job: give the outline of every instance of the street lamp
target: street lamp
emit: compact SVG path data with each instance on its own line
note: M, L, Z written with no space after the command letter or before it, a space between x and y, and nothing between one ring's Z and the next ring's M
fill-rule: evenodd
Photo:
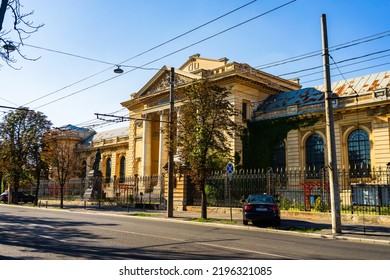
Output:
M118 65L116 69L114 69L114 73L118 74L122 74L124 72L123 69L121 69L119 65Z
M3 47L8 53L11 52L15 51L16 49L15 45L10 41L6 41L4 45L3 46Z

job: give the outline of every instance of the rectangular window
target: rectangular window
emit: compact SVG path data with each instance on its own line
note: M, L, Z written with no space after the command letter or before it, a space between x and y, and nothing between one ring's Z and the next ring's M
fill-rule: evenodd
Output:
M243 100L242 103L242 120L245 121L249 119L250 117L250 102L247 100Z

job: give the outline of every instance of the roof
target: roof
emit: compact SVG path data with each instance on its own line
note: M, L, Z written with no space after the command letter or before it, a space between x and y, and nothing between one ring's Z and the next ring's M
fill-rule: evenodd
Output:
M117 138L128 137L129 133L129 128L127 127L123 127L121 128L115 129L106 131L98 132L95 134L92 140L92 142L99 142L104 140L108 140Z
M315 88L305 88L303 89L297 90L289 92L280 93L276 95L272 95L263 100L258 106L256 111L261 111L265 113L282 109L284 109L290 106L297 105L299 106L316 104L324 101L324 96L323 92Z
M81 139L83 141L81 142L87 141L97 132L92 129L83 127L79 127L74 125L69 124L58 128L62 131L66 131L69 136L77 137Z
M324 102L324 95L325 85L321 85L315 87L305 88L289 92L285 92L275 95L269 96L260 103L257 108L256 111L260 113L266 113L279 110L283 110L290 106L294 106L295 105L299 107L314 105ZM331 84L331 88L334 95L340 97L354 97L357 95L361 95L369 93L375 90L386 88L390 88L390 71L386 71L355 78L334 82Z

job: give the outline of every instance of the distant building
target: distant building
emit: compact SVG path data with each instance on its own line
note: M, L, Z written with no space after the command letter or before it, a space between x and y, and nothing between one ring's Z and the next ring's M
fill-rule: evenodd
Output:
M93 165L97 151L99 148L101 158L99 166L99 169L102 173L104 179L103 182L103 190L107 197L115 197L115 184L124 180L125 177L129 175L129 171L127 168L127 160L129 153L128 147L129 139L129 134L128 127L99 132L92 131L83 141L78 144L78 149L80 153L80 161L83 167L83 175L85 179L93 169Z

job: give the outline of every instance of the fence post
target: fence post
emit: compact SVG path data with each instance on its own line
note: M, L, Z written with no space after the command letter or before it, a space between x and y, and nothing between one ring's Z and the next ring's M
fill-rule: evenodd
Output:
M139 181L138 174L133 175L135 176L135 180L134 178L135 184L135 197L134 202L135 204L138 200L139 185Z

